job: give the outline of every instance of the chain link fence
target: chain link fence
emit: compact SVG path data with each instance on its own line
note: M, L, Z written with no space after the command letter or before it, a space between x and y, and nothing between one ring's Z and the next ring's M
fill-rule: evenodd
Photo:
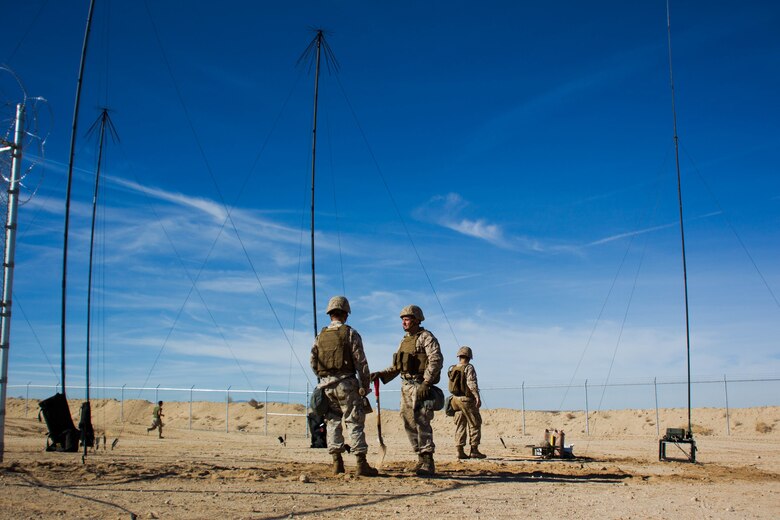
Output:
M660 436L659 408L687 408L687 381L653 378L644 380L601 382L584 381L576 384L543 384L522 382L519 386L480 388L485 408L505 408L519 410L522 418L521 431L525 434L525 411L581 411L585 413L585 434L590 435L589 416L595 411L630 408L655 410L657 432ZM305 390L298 391L265 389L261 390L199 388L194 385L188 388L171 387L102 386L90 386L90 394L98 399L114 399L120 402L119 421L125 422L125 405L128 400L145 400L152 404L158 401L185 403L189 406L188 428L193 430L193 402L224 402L225 408L224 432L231 432L230 412L231 406L249 402L264 407L262 434L269 435L269 417L284 416L300 419L300 433L308 436L308 417L311 389L307 383ZM739 408L778 405L780 400L780 377L741 377L729 378L725 375L721 378L699 378L691 381L692 393L695 397L691 407L715 407L725 409L725 431L730 434L730 408ZM37 414L37 402L59 391L59 385L42 385L29 383L25 385L8 385L8 395L25 399L25 416ZM268 403L281 403L293 405L302 412L271 412ZM69 385L69 396L86 395L85 387ZM399 394L399 389L391 387L382 390L387 394ZM392 398L382 403L398 402ZM441 384L446 392L446 381Z

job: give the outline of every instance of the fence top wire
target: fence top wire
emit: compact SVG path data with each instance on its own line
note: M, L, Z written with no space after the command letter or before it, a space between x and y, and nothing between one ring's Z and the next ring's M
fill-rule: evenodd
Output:
M575 383L561 383L524 382L520 385L504 386L482 387L480 391L521 391L525 389L597 388L610 387L620 387L687 384L686 380L682 379L662 378L645 378L630 380L613 380L609 382L588 379ZM164 386L148 387L121 385L123 386L97 386L91 385L89 389L119 391L123 390L145 392L156 391L177 392L221 393L263 395L267 394L282 395L310 395L311 389L300 391L261 389L250 390L235 388L162 387ZM756 382L780 382L780 376L752 377L701 376L691 380L692 384L748 383ZM58 385L29 384L9 384L7 388L16 388L57 389ZM86 386L70 385L72 389L86 390ZM391 393L397 393L401 390L388 388L384 392Z

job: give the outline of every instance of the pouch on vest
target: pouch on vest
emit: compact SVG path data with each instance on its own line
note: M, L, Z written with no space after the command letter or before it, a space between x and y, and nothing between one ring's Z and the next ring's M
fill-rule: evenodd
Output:
M416 355L401 351L393 354L393 366L400 372L408 374L418 374L418 361Z
M416 375L420 375L424 374L427 364L427 355L401 351L395 353L393 356L393 366L402 373Z

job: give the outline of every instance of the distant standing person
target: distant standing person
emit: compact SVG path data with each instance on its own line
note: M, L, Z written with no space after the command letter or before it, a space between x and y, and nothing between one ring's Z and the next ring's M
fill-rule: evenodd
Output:
M481 400L475 368L471 363L473 356L472 349L465 345L457 351L458 364L450 367L448 371L449 389L452 395L451 405L455 412L454 418L456 427L455 438L458 459L476 458L481 460L487 456L478 450L481 438L481 429L482 421L480 412ZM468 456L464 450L467 438L467 425L470 450Z
M419 456L415 469L417 475L426 476L435 474L433 430L430 424L434 414L432 403L429 399L431 386L439 382L443 362L439 342L433 334L421 326L421 322L425 319L421 308L415 305L408 305L401 310L400 315L405 333L398 350L393 356L393 365L372 375L372 379L378 378L386 384L401 374L401 395L400 412L406 433L414 451Z
M342 455L345 450L345 445L342 426L342 419L351 442L351 451L356 455L357 463L355 474L359 476L378 476L378 471L369 465L366 459L368 448L365 438L364 427L365 419L364 398L370 391L370 372L365 355L361 337L357 331L345 323L351 310L347 297L334 295L329 301L326 312L330 317L331 323L322 330L315 340L311 353L310 362L312 369L318 377L319 381L318 387L322 388L329 402L329 410L325 413L328 451L333 455L333 475L345 472Z
M162 421L163 414L162 411L163 401L158 401L157 405L154 408L152 414L153 421L151 426L147 429L147 433L156 429L160 430L159 431L159 438L163 438L162 433L163 424Z

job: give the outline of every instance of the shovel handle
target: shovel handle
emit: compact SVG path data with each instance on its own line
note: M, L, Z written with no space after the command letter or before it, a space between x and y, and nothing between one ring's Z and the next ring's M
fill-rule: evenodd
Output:
M374 378L374 393L378 400L379 397L379 386L380 382L378 376L375 380Z

